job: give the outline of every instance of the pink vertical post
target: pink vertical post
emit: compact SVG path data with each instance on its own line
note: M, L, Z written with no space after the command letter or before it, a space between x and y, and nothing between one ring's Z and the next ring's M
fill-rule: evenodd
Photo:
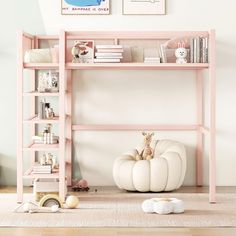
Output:
M72 182L72 72L71 70L67 70L67 77L66 75L67 80L67 84L66 103L66 116L67 114L66 123L66 141L67 139L66 146L66 167L67 185L70 186L71 186Z
M196 156L197 158L196 163L197 169L196 176L196 180L197 186L202 186L203 184L203 134L200 128L201 127L203 126L203 74L202 70L197 70L196 73L197 101L197 122L198 126L197 135L197 145Z
M20 31L17 36L17 41L18 45L17 46L18 51L17 58L18 56L17 71L17 131L18 129L17 136L17 202L21 203L23 200L23 148L23 99L22 95L23 91L23 47L23 33L24 32Z
M209 199L210 203L215 203L216 201L215 194L216 196L216 117L215 119L216 113L216 58L216 47L215 34L215 30L210 30L209 39L209 71L209 76L210 98L210 141L209 162Z
M59 158L59 195L61 199L65 200L65 54L66 40L66 36L65 31L62 30L60 33L59 42L59 76L60 80L59 83L60 85L59 90L60 88L59 95L60 93L59 102L59 117L60 121L59 128L59 154L58 152Z
M30 98L30 117L34 117L36 109L35 111L36 106L35 102L35 97L33 96L31 97ZM35 90L35 84L36 72L35 70L31 70L30 86L30 90L33 91ZM32 150L31 152L30 150L31 164L32 165L34 165L35 161L36 154L34 150ZM35 125L36 124L32 123L30 125L30 131L31 137L35 135ZM31 40L31 48L37 48L37 43L36 38L35 36L33 40Z

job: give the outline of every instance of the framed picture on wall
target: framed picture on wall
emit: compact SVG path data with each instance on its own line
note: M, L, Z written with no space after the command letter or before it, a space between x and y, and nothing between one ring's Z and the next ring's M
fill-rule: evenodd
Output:
M61 11L62 15L103 15L110 14L110 0L61 0Z
M123 14L126 15L162 15L166 13L166 0L123 0Z

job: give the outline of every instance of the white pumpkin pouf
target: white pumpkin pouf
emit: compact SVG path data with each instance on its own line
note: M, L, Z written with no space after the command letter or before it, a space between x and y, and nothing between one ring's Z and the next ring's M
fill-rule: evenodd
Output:
M113 168L113 177L116 184L120 189L124 189L129 191L152 192L171 191L179 188L182 184L185 176L186 168L186 153L184 145L178 142L170 140L161 140L153 145L154 151L154 155L153 159L149 160L142 160L136 161L135 157L137 154L137 150L133 150L131 153L125 154L121 156L116 159Z
M175 198L153 198L151 199L145 200L142 204L142 210L146 213L169 214L173 213L176 214L183 213L185 209L183 201Z

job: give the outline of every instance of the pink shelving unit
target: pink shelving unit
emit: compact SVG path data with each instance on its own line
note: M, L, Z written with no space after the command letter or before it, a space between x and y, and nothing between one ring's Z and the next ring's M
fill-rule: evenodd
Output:
M23 179L31 179L38 178L38 175L33 175L31 169L23 172L23 153L29 150L33 164L35 160L35 152L40 151L51 150L58 151L59 159L59 172L48 175L40 175L40 178L59 178L59 193L61 198L65 200L65 178L69 186L71 183L71 178L72 132L84 130L127 131L149 130L178 131L193 131L197 133L196 162L197 169L196 186L202 186L203 182L203 142L204 136L209 138L209 202L213 203L217 200L215 199L216 179L216 153L215 149L216 129L215 113L216 99L215 86L216 88L215 57L215 30L208 31L187 31L141 32L69 32L61 31L59 36L52 35L52 36L33 35L23 32L18 32L18 51L17 106L18 112L17 125L18 129L17 142L17 190L18 202L23 202ZM197 96L197 120L196 124L176 125L161 124L151 125L146 124L134 125L124 124L110 125L112 124L100 125L72 124L72 70L98 70L100 69L119 70L191 70L196 72ZM156 64L134 63L92 63L86 64L72 63L67 59L68 55L68 42L76 39L85 40L109 40L114 44L122 43L122 40L166 40L182 36L203 36L209 38L209 63L196 63L180 64L170 63ZM30 125L31 136L35 134L35 124L42 124L44 123L58 123L60 143L56 145L41 145L31 144L24 147L23 140L23 125L26 124ZM28 49L39 48L40 44L44 40L48 41L53 40L59 41L59 63L24 63L23 58L24 52ZM41 69L55 69L59 70L60 78L60 93L38 93L35 89L35 79L36 71ZM43 96L47 97L51 96L59 98L59 116L52 120L40 120L35 115L35 101L38 96ZM204 70L208 70L210 101L209 110L210 118L209 127L205 127L203 107L204 102L203 95L203 89ZM32 72L31 87L31 91L26 93L23 89L23 72L26 68ZM31 119L23 120L23 97L30 99L30 107Z

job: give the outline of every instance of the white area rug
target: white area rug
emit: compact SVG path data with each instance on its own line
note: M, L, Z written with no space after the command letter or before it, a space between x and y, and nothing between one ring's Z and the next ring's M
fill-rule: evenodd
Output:
M64 209L62 213L51 214L47 213L37 213L33 214L23 213L12 213L13 209L17 206L15 194L0 194L0 226L9 227L236 227L236 194L217 194L218 204L208 204L208 194L194 194L178 193L150 194L128 193L122 193L110 195L96 193L80 194L80 203L79 208L74 210ZM153 197L176 197L185 201L186 207L186 213L177 215L166 215L144 214L141 209L141 204L144 199L152 198ZM32 195L26 194L25 200L32 199Z

